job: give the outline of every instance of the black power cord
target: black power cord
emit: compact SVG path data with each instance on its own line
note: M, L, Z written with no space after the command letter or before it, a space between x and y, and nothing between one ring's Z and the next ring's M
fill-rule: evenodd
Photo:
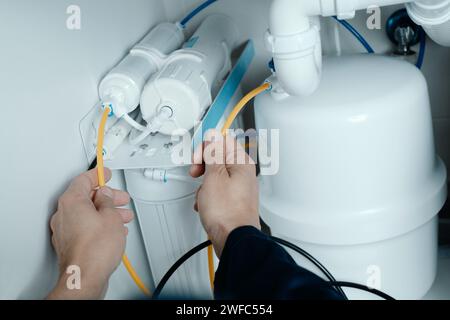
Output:
M208 246L212 243L209 241L207 241L193 249L186 254L175 263L168 271L160 282L155 291L153 295L153 299L158 299L159 296L167 282L180 266L199 251ZM310 254L304 250L293 244L285 240L274 237L269 237L274 241L284 246L289 248L303 256L316 266L326 277L330 282L336 282L336 280L328 270L316 259ZM334 287L341 295L347 299L347 297L342 289L338 286Z
M364 291L366 291L374 295L376 295L386 300L390 301L394 301L395 299L389 295L379 290L371 288L368 288L370 287L359 284L350 282L346 282L336 281L334 282L330 282L330 285L337 287L345 287L352 288Z
M270 236L271 239L279 244L291 249L292 250L298 253L304 257L317 267L325 276L328 280L330 282L336 282L336 279L334 277L319 261L306 251L295 245L285 240L276 237ZM348 299L341 287L338 286L334 288L346 299Z
M197 246L181 257L169 270L162 279L155 290L153 295L153 299L158 299L161 293L168 281L181 265L197 253L211 245L211 241L207 241ZM272 240L293 250L300 254L310 261L323 272L328 279L335 279L328 270L316 259L312 255L295 245L287 241L275 237L271 237ZM369 287L359 284L348 282L339 282L334 280L330 280L329 284L334 287L339 293L343 292L342 287L347 287L369 292L370 293L378 296L386 300L395 300L394 298L378 290L369 288ZM344 292L343 297L347 298Z
M90 165L88 169L89 171L92 170L97 167L97 159L96 157Z
M193 256L202 250L208 247L212 244L211 241L208 240L199 245L192 249L180 258L168 271L164 276L155 290L153 294L153 299L158 299L163 289L168 281L171 277L177 270L180 266Z

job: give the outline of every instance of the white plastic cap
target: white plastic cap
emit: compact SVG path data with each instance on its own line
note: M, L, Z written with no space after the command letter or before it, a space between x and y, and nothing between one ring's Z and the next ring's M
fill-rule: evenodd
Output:
M194 76L190 80L185 82L175 78L167 77L163 76L149 83L146 87L141 97L141 109L143 118L147 121L151 121L155 114L165 107L169 107L173 112L173 117L160 128L159 132L168 135L182 135L196 125L205 105L211 104L211 95L209 91L200 89L196 91L186 83L197 83L201 85L199 78Z

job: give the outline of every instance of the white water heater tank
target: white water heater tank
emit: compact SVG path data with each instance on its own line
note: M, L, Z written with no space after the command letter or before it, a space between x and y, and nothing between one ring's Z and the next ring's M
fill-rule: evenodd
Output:
M447 198L447 178L445 166L436 154L427 84L421 72L411 64L386 57L370 55L358 55L345 57L325 58L320 88L310 97L294 97L281 93L275 81L273 91L257 97L255 110L258 129L279 129L279 171L275 176L261 176L261 214L274 235L294 242L309 252L325 265L338 281L352 281L380 289L398 299L417 299L423 297L432 285L436 275L437 253L438 214ZM373 298L370 294L348 289L349 298ZM298 262L317 273L304 259L297 258Z

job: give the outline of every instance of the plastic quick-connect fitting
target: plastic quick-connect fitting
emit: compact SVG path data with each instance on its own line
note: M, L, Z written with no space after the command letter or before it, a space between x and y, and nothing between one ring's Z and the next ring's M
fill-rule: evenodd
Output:
M156 132L158 132L166 123L168 121L173 117L173 111L171 107L167 106L163 106L156 115L149 123L149 124L147 128L151 133Z
M163 106L148 122L147 126L138 131L143 131L137 136L130 135L129 141L131 145L136 145L140 143L151 134L154 133L159 132L164 125L173 117L173 112L172 108L167 106Z
M99 88L99 95L101 100L105 103L109 103L110 100L114 100L113 109L115 116L119 118L135 110L139 104L142 91L145 84L152 74L156 73L170 53L180 48L184 41L184 34L179 25L170 23L161 23L149 32L138 44L133 47L128 55L114 68L107 75L101 82Z
M175 173L174 170L156 169L145 169L144 172L144 176L148 179L158 182L167 183L170 181L175 181L194 184L200 184L202 183L202 179L195 179L187 175L184 175L180 173ZM180 170L176 170L177 172Z

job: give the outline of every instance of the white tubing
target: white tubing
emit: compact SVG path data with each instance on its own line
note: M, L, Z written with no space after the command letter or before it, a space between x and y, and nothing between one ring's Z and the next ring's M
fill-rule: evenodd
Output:
M135 135L136 131L135 131L131 133L129 137L129 143L132 145L137 145L140 143L150 135L152 133L149 131L144 131L142 132L138 135L137 136Z
M134 131L130 136L129 140L130 144L134 145L138 144L148 137L152 133L158 132L173 115L173 111L168 107L163 107L152 120L148 123L147 127L141 126L143 130L136 129L143 132L136 136ZM138 119L142 119L142 115L140 115Z
M123 116L123 120L124 120L131 126L135 129L139 131L147 131L147 127L144 126L140 124L129 116L130 115L126 114Z

